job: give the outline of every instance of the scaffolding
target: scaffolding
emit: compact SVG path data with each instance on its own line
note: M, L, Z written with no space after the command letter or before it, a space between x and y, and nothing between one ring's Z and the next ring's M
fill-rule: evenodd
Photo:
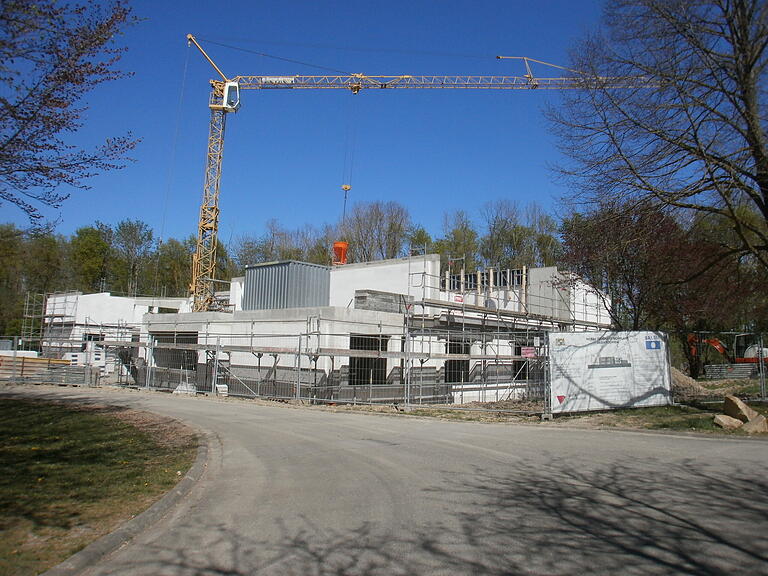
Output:
M46 355L46 350L50 351L57 348L68 347L72 338L72 331L75 323L80 292L42 293L35 293L27 292L25 299L24 312L22 320L21 343L23 350L34 350Z
M30 298L28 319L37 319L37 338L53 354L55 350L75 362L97 368L103 382L193 393L224 394L319 403L364 403L461 405L490 403L495 405L525 401L545 402L548 372L548 334L552 331L608 328L597 309L589 313L575 309L573 292L556 282L545 285L542 279L557 269L502 269L497 267L470 273L460 270L440 273L434 256L425 255L408 257L406 281L395 291L354 290L353 308L336 306L312 308L305 313L278 310L199 315L163 314L145 316L140 338L137 326L91 323L85 309L78 312L77 293L60 294L46 302Z

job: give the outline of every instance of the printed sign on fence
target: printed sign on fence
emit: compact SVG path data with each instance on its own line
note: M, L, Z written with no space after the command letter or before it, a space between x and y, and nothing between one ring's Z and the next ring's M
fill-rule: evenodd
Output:
M536 348L534 347L521 347L521 356L525 358L535 358L536 356Z
M671 403L670 374L666 335L656 332L569 332L550 334L551 384L551 408L554 413L665 405Z

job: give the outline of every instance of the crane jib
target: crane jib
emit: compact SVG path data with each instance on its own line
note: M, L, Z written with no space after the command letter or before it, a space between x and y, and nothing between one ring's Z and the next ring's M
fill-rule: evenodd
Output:
M231 77L224 74L203 49L192 34L187 34L187 40L199 50L220 76L222 80L211 80L212 92L208 103L211 112L204 185L196 249L193 259L191 290L193 297L193 312L231 310L214 290L218 223L218 203L226 119L229 113L236 112L240 106L240 91L266 89L347 89L356 94L364 89L439 89L514 90L546 89L553 90L594 88L648 88L659 85L659 81L641 77L594 77L532 59L513 57L525 62L526 75L520 76L468 75L413 75L373 76L359 73L312 76L296 75L242 75ZM536 77L531 69L530 61L556 68L575 76Z
M364 89L412 89L416 88L489 89L534 89L538 88L553 89L581 89L597 86L620 88L647 86L647 80L640 78L596 78L562 77L491 76L476 75L466 76L415 76L411 75L391 76L371 76L360 74L343 75L304 76L300 75L266 76L239 76L233 79L241 89L278 89L339 88L357 91Z

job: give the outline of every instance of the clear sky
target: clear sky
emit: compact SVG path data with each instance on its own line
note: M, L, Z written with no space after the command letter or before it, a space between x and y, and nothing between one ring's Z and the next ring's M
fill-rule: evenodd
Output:
M567 66L570 45L598 24L602 2L590 0L320 0L202 1L134 0L132 4L141 21L119 40L128 47L120 68L134 73L133 77L99 87L87 97L86 127L76 136L76 142L93 143L130 131L143 139L127 168L92 179L90 191L76 191L60 210L46 211L48 218L61 219L56 231L66 235L97 220L112 224L126 218L145 220L162 238L196 235L208 131L208 80L217 75L196 49L188 47L184 35L193 32L227 76L321 74L327 70L253 54L258 52L327 68L370 75L469 74L522 75L520 63L495 59L496 54L526 56ZM353 155L350 202L380 200L401 202L434 237L440 235L443 213L463 209L476 218L484 202L504 198L523 204L534 201L551 210L563 191L549 167L559 156L541 110L547 102L557 103L556 91L368 90L357 95L337 90L244 91L240 112L228 116L220 204L220 239L226 243L244 234L261 234L267 221L275 218L286 228L337 222L342 210L345 157ZM24 216L6 203L0 207L0 221L27 225ZM240 47L237 51L211 42Z

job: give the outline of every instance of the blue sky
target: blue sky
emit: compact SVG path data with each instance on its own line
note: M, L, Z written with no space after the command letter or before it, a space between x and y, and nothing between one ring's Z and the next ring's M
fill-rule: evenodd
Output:
M119 40L128 48L120 67L135 74L130 78L99 87L89 95L85 128L74 137L77 143L100 143L105 137L130 132L143 139L127 168L92 178L90 191L75 191L60 210L45 211L48 217L61 220L56 231L66 235L97 220L112 224L127 218L145 220L162 238L196 235L208 129L208 81L216 73L195 49L187 47L185 35L193 32L227 76L258 74L272 75L321 74L324 70L218 46L216 42L338 70L376 75L417 74L523 74L520 64L495 59L495 54L526 56L567 66L569 46L599 23L600 1L402 0L177 2L136 0L131 4L141 21ZM341 91L244 91L241 111L228 117L220 203L220 237L225 243L247 234L261 234L267 221L274 218L287 228L336 222L342 211L345 156L353 154L351 201L398 201L435 237L441 234L443 213L463 209L475 218L485 202L505 198L524 205L532 200L551 210L564 190L548 167L560 157L541 111L547 102L557 103L556 91L364 91L357 95ZM27 224L16 208L0 205L0 221ZM349 131L355 131L354 147L349 144Z

